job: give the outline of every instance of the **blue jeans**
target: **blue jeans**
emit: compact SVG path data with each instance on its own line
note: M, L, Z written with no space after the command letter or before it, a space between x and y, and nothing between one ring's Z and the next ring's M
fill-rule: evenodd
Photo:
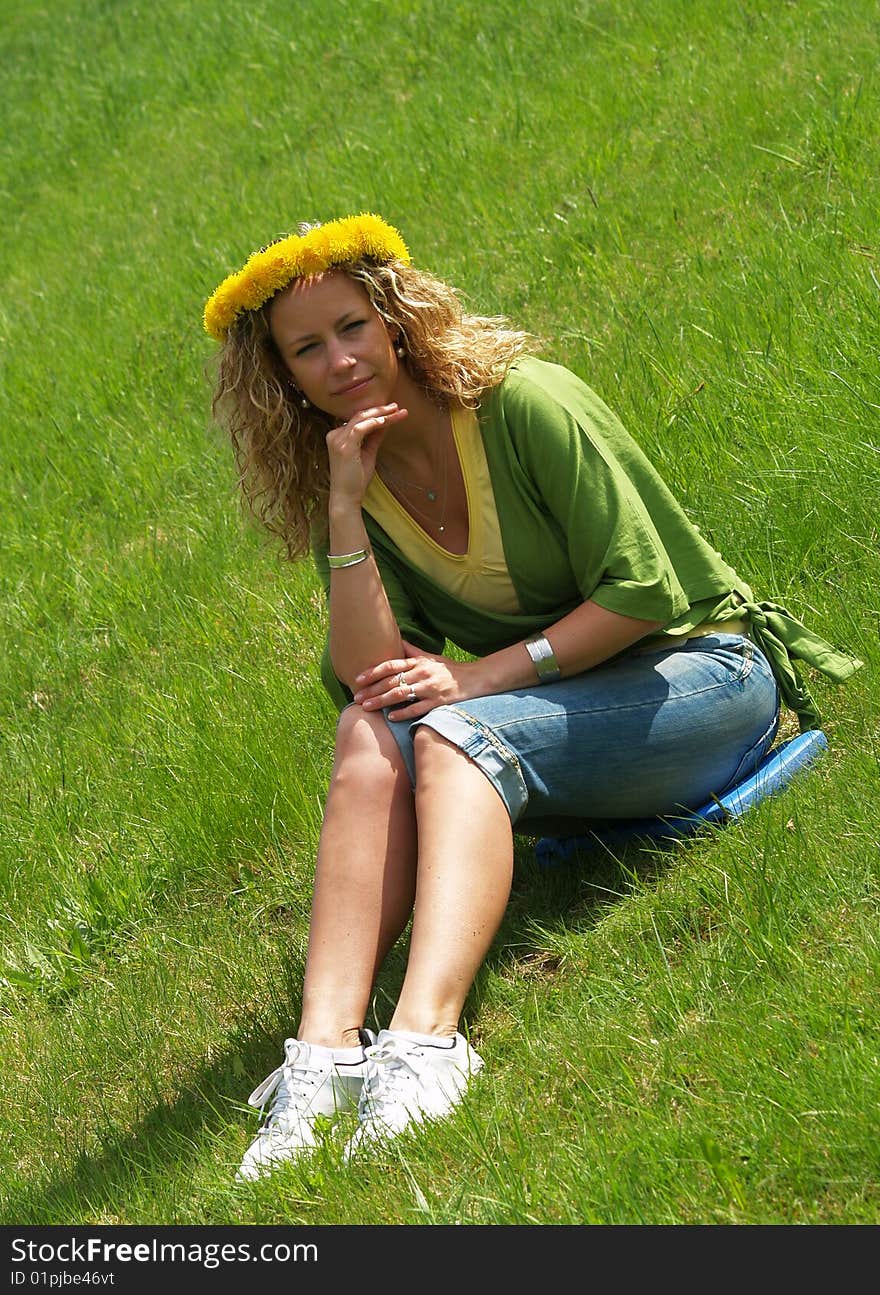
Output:
M647 817L701 808L714 794L720 796L750 774L773 744L779 721L779 692L765 656L748 638L733 634L715 634L688 640L673 648L631 650L606 664L568 679L438 707L415 721L386 721L400 748L413 785L417 777L412 738L418 725L427 725L463 751L481 769L504 801L516 831L532 835L577 833L589 821Z

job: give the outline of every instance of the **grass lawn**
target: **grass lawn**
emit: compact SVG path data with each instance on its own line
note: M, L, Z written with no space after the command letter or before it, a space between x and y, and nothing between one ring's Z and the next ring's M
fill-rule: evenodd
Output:
M0 2L2 223L0 513L0 1033L5 1099L0 1110L0 1222L7 1224L877 1224L878 1202L878 695L880 228L880 28L869 0L559 0L455 4L434 0L261 0L218 8L201 0ZM353 1175L331 1137L312 1161L242 1189L231 1177L258 1119L242 1105L297 1023L314 855L332 752L334 712L317 675L326 614L311 566L284 564L240 514L230 451L209 421L212 344L200 329L204 298L255 248L299 222L374 209L402 230L417 263L458 285L471 309L504 315L543 338L542 356L570 366L616 410L710 540L754 588L866 663L843 688L812 678L830 748L815 770L729 828L666 850L595 851L546 870L522 838L509 912L472 994L466 1022L487 1069L454 1119L404 1140ZM374 1023L385 1024L404 960L394 952L377 986Z

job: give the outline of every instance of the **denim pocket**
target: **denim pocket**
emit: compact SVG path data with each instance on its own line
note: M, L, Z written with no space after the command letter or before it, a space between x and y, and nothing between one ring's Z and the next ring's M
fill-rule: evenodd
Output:
M721 661L730 668L735 682L742 682L747 679L753 667L756 649L754 643L743 635L724 634L719 633L690 639L685 642L680 649L691 653L707 653L716 661Z

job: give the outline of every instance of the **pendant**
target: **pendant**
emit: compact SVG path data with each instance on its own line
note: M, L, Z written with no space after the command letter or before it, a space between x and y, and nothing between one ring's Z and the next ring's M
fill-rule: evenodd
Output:
M438 530L441 533L445 532L445 526L443 525L439 525Z
M436 491L428 490L427 493L427 499L432 503L436 501L437 497Z

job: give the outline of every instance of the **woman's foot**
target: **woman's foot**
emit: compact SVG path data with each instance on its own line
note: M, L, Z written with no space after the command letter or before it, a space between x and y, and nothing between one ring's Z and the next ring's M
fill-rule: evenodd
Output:
M310 1151L316 1144L315 1123L319 1116L332 1118L355 1104L360 1096L366 1064L364 1047L338 1050L310 1044L291 1038L284 1041L285 1061L257 1087L248 1099L249 1104L261 1109L273 1098L266 1120L245 1154L236 1176L237 1180L254 1180L271 1171L280 1162L291 1160ZM375 1035L365 1030L361 1032L366 1047L375 1042Z
M392 1138L414 1123L443 1118L460 1102L469 1081L485 1063L460 1033L451 1037L429 1036L402 1031L382 1030L374 1046L367 1050L367 1062L358 1108L359 1126L346 1148L346 1160L356 1154L367 1144Z

